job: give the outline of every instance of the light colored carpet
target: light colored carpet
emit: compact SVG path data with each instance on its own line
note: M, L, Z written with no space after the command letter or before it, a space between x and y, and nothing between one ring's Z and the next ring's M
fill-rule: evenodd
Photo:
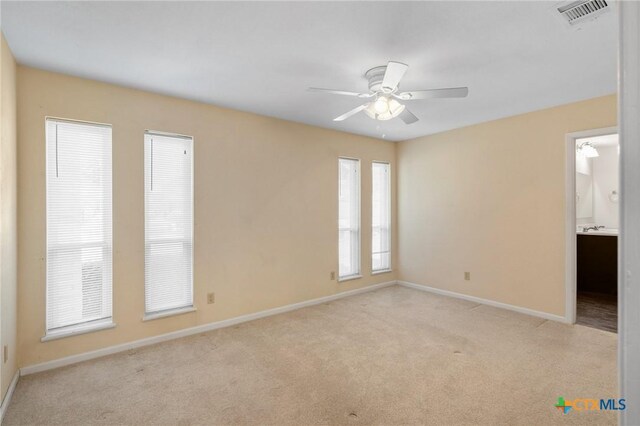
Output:
M615 424L618 418L614 412L571 412L565 415L553 406L557 399L617 397L616 334L585 327L565 325L473 303L395 286L292 312L22 378L18 384L4 424L132 424L274 424L484 424L488 425Z

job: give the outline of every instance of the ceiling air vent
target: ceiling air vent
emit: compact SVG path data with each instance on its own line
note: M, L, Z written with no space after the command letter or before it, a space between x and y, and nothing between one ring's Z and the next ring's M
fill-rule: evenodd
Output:
M557 11L569 25L573 27L585 22L595 19L601 15L610 11L611 9L611 0L582 0L578 1L568 2L556 7Z

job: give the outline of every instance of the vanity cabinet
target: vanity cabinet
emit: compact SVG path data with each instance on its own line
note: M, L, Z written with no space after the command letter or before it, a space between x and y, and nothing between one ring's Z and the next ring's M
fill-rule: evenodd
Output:
M589 292L614 295L617 295L617 236L577 234L577 288L579 292Z

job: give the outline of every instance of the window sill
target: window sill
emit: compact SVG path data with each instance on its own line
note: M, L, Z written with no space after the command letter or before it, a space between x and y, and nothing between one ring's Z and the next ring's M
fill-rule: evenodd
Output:
M88 323L69 326L55 330L47 332L45 336L41 338L41 342L45 342L73 336L98 331L113 328L117 325L112 320L111 318L94 321Z
M338 279L338 282L343 282L358 279L362 278L362 275L361 275L357 274L359 275L354 275L343 277Z
M383 269L385 270L379 270L373 271L372 270L371 275L377 275L387 273L393 272L392 269Z
M178 308L162 311L146 314L143 316L142 321L149 321L168 317L188 313L195 312L196 308L193 306L187 306L189 307Z

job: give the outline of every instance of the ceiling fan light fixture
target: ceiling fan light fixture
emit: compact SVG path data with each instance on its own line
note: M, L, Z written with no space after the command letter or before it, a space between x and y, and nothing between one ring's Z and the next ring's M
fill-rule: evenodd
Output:
M389 101L387 97L381 96L374 103L374 108L377 114L384 114L388 112L390 108Z
M396 117L401 114L405 110L405 106L401 104L395 99L390 99L386 97L381 97L374 102L370 103L364 111L370 118L377 120L384 121L389 120ZM382 99L384 99L383 103L386 108L383 110L376 104Z
M396 117L404 111L405 107L404 105L399 103L398 101L394 99L390 99L389 104L389 110L391 115L391 119Z

